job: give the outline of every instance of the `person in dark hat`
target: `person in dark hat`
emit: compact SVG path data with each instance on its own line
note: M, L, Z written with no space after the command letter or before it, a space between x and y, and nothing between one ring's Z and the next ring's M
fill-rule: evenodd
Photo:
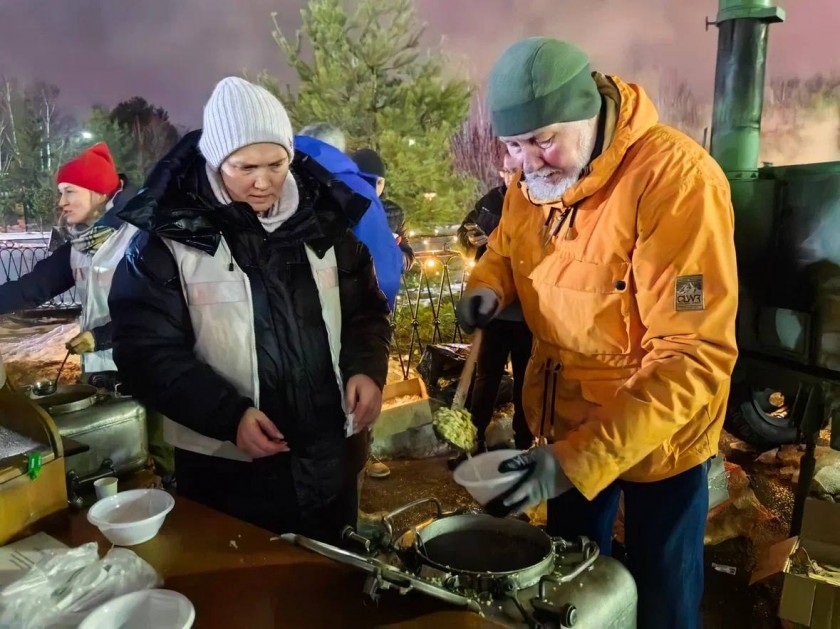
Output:
M386 188L386 170L385 163L377 152L372 149L366 148L353 152L351 156L362 174L376 190L377 195L381 198L389 226L403 254L403 267L406 272L411 267L416 256L409 242L406 231L404 211L399 205L383 196Z
M472 419L478 430L478 450L483 451L486 447L485 433L491 422L500 383L509 357L511 362L513 375L513 399L514 411L512 422L515 446L519 449L527 449L532 443L533 437L527 424L522 403L522 390L526 367L531 353L531 334L523 318L521 304L515 301L485 326L477 363L470 408ZM505 195L515 173L507 157L499 173L503 185L493 188L480 198L459 227L458 236L461 246L466 253L473 255L476 262L481 259L487 248L488 238L496 229L501 219ZM464 454L450 460L450 467L454 468L464 460Z

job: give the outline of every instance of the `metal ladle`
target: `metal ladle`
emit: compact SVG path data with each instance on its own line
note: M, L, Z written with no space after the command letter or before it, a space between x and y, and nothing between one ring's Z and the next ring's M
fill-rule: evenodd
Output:
M32 387L32 390L36 395L41 396L51 395L57 391L58 383L62 372L68 358L72 350L68 350L61 364L54 381L44 380L40 380L34 383Z

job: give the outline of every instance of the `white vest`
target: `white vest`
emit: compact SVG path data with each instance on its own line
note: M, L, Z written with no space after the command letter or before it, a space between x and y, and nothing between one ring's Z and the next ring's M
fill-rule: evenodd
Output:
M137 230L133 225L125 223L108 238L92 256L86 255L71 247L70 263L75 281L77 295L82 307L80 322L80 331L88 331L107 323L111 320L108 305L108 298L115 270ZM82 372L88 373L118 370L112 358L112 349L81 354Z
M195 355L231 383L241 395L248 397L259 407L259 382L252 296L249 279L234 260L226 241L222 238L214 256L187 245L164 238L176 262L196 341L194 347ZM342 327L337 264L334 249L330 248L321 260L307 245L306 252L320 299L336 381L344 408L344 387L339 366ZM224 442L203 435L167 418L164 423L164 439L173 446L202 454L249 462L251 457L228 441ZM351 436L353 429L352 416L347 416L344 433Z

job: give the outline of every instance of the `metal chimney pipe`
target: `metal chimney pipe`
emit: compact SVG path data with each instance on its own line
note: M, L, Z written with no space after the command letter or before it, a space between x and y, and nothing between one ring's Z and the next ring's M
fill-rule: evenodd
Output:
M784 21L784 10L773 5L773 0L719 0L719 10L715 23L719 30L710 152L731 179L751 179L757 177L766 61L768 28L769 24Z

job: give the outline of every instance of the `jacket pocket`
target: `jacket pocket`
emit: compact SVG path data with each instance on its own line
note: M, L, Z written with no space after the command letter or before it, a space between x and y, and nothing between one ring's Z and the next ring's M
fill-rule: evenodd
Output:
M533 330L550 343L564 349L588 355L624 355L630 353L630 318L631 308L630 265L626 262L601 264L551 255L546 258L531 272L530 278L539 303L539 329Z

